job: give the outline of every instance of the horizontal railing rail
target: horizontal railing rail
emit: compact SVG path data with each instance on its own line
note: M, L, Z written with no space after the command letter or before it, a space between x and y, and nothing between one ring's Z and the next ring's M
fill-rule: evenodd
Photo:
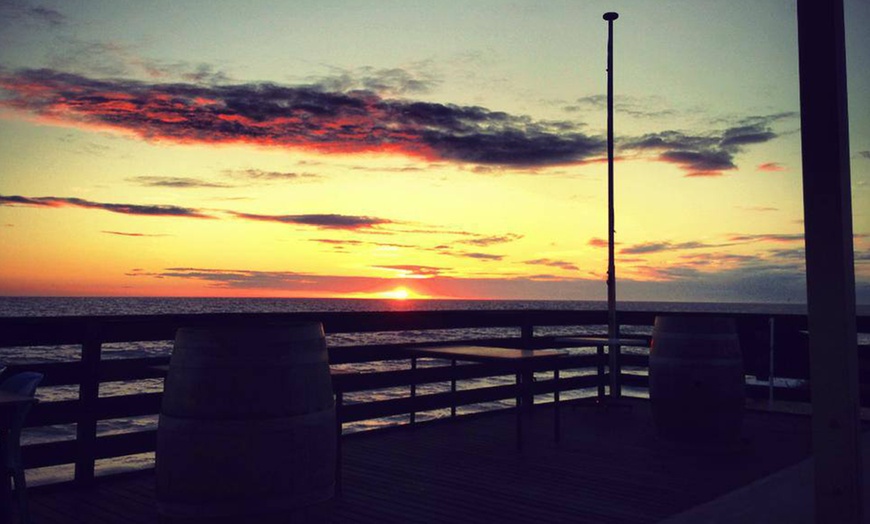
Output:
M429 335L443 330L448 333L438 341L335 345L329 347L330 364L345 366L411 359L405 348L452 343L535 349L574 346L549 333L558 328L560 336L604 334L608 317L605 311L538 310L505 311L444 311L304 313L0 318L0 347L19 348L26 355L29 347L72 345L82 348L78 360L62 362L38 362L10 365L4 375L27 369L41 372L46 376L40 387L73 386L78 389L76 398L39 402L30 413L27 426L75 425L75 436L59 440L25 445L25 463L31 468L75 464L75 481L88 484L95 476L95 461L155 451L156 431L152 429L105 435L97 431L101 422L159 414L162 395L159 391L108 396L100 394L101 386L111 383L163 378L170 356L125 358L117 352L105 359L104 348L106 344L164 341L170 344L180 326L245 325L295 321L320 321L328 335L417 332ZM747 373L765 380L771 376L808 379L808 358L806 347L806 317L799 315L766 315L742 314L730 315L737 320ZM422 394L401 394L393 398L360 402L347 402L341 409L341 421L348 423L402 415L516 398L519 385L512 383ZM469 381L513 374L506 365L486 364L441 365L333 375L334 388L342 394L456 381ZM600 352L574 355L560 362L559 369L578 370L578 374L563 373L558 380L542 376L532 385L535 396L559 391L590 390L592 394L603 395L611 377L606 356ZM615 371L626 390L647 388L648 352L621 352ZM657 312L619 312L622 332L648 339ZM747 385L747 396L765 398L773 392L778 399L808 401L809 388L771 388L760 383ZM870 348L861 345L862 402L870 403ZM510 328L510 336L463 337L447 330ZM870 333L870 317L858 317L859 332ZM537 371L552 371L552 364Z

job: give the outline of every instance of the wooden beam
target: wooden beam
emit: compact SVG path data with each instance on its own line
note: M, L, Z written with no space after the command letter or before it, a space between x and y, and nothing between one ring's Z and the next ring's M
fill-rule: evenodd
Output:
M862 517L861 491L862 483L857 365L857 346L849 152L844 17L843 0L798 0L798 22L803 180L806 250L810 368L812 385L813 439L816 522L859 523Z

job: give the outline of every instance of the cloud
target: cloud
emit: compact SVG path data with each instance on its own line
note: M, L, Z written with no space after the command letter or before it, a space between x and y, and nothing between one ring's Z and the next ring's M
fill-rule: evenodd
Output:
M376 265L371 267L378 269L384 269L399 272L401 277L407 278L408 277L427 277L436 276L442 274L444 270L444 268L432 266L418 265Z
M486 261L499 261L505 259L504 255L491 254L487 253L475 252L463 252L456 252L448 253L444 252L441 254L448 254L451 256L469 258L481 260Z
M768 172L781 172L787 170L782 164L774 162L770 162L768 163L764 163L757 166L757 171Z
M29 6L27 2L16 0L4 0L0 2L0 19L4 19L8 23L31 23L51 27L58 27L67 23L67 17L59 11L42 5Z
M856 154L859 156L865 159L866 159L870 160L870 150L863 150L865 151L860 151Z
M587 243L587 245L597 248L605 248L609 246L608 240L600 238L595 237L590 239Z
M569 262L549 259L547 258L537 259L524 261L524 264L533 265L540 265L559 268L568 271L579 271L579 268L574 264Z
M311 226L323 229L341 229L352 230L367 229L382 225L390 224L394 222L383 218L334 214L309 214L287 215L267 215L236 212L227 212L237 218L258 221L275 222L285 224Z
M603 153L604 140L581 133L576 125L563 122L544 122L478 107L384 99L373 92L333 92L313 87L289 87L273 84L204 85L188 83L152 83L120 79L99 79L47 69L0 73L0 87L5 93L0 106L32 114L48 122L121 131L152 141L180 143L236 143L333 153L356 153L373 152L399 154L420 159L509 166L542 166L578 162Z
M640 137L626 139L621 146L629 150L648 151L659 151L659 160L679 165L689 177L721 176L727 171L736 169L735 156L747 146L768 142L779 136L769 126L775 121L794 117L795 113L780 113L772 115L747 117L737 124L721 131L704 134L689 134L681 131L671 130L648 134Z
M764 206L738 206L738 208L748 211L761 212L772 212L779 211L779 208Z
M280 171L269 171L257 169L245 169L243 170L227 170L223 172L228 176L236 178L243 178L248 180L267 181L279 181L283 182L295 180L310 179L320 178L320 175L309 173L286 172Z
M130 177L126 180L148 187L164 187L181 189L184 188L229 188L234 186L226 184L218 183L187 177L144 176Z
M714 247L718 247L718 245L699 242L692 242L674 243L666 241L662 242L651 242L638 244L620 249L620 254L647 254L668 251L700 249Z
M387 97L426 93L441 83L431 69L431 64L421 63L415 68L410 69L400 68L382 68L378 69L368 66L361 67L354 70L345 70L336 68L334 75L330 76L312 78L315 84L327 90L339 92L366 91L374 92L381 96Z
M658 158L665 162L677 164L688 172L686 176L693 177L699 177L720 176L724 174L723 171L736 169L736 165L733 161L733 155L729 152L721 150L689 151L683 150L664 151Z
M155 234L133 233L103 230L102 233L114 235L118 236L131 237L163 237L168 235L162 234Z
M132 277L172 278L206 281L212 287L231 289L259 289L280 288L285 286L313 288L319 284L312 281L310 276L293 272L273 271L237 270L179 267L171 267L158 272L152 272L136 269L129 271L125 276Z
M677 114L675 110L667 108L659 109L654 109L657 107L663 107L667 104L662 97L655 96L641 97L625 95L619 95L614 98L614 111L619 114L624 114L639 118L657 118L671 116ZM564 106L563 110L570 112L579 111L589 107L596 109L601 109L606 108L607 102L607 96L603 94L582 97L576 100L573 105Z
M728 241L742 243L765 242L785 243L796 242L804 242L804 236L802 232L797 234L733 234L728 237Z
M42 197L5 196L0 194L0 206L54 207L73 207L89 209L99 209L115 213L134 215L179 217L211 219L215 217L206 214L199 210L171 205L149 205L106 203L95 202L78 198Z
M506 243L512 242L523 238L523 235L510 233L503 235L483 236L475 238L455 241L456 243L473 245L483 247L487 247L491 245Z
M504 255L493 254L480 252L470 252L459 249L456 249L450 245L442 244L431 248L419 248L425 251L431 251L446 256L462 258L470 258L485 261L499 261L505 259Z

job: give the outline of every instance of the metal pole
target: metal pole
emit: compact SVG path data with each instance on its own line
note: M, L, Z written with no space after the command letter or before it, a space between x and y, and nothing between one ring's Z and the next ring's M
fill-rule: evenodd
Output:
M616 316L616 282L615 267L614 184L613 105L613 62L612 55L613 21L619 17L617 12L606 12L602 18L608 22L607 60L607 143L608 165L608 274L607 278L608 304L608 338L612 341L619 337ZM609 344L609 358L611 381L611 397L618 397L620 392L619 381L618 344Z

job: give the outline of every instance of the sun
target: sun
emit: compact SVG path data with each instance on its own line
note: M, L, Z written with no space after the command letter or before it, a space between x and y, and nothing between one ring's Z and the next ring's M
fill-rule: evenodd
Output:
M410 299L413 293L404 287L398 287L392 290L384 292L381 295L385 298L395 300L405 300Z

